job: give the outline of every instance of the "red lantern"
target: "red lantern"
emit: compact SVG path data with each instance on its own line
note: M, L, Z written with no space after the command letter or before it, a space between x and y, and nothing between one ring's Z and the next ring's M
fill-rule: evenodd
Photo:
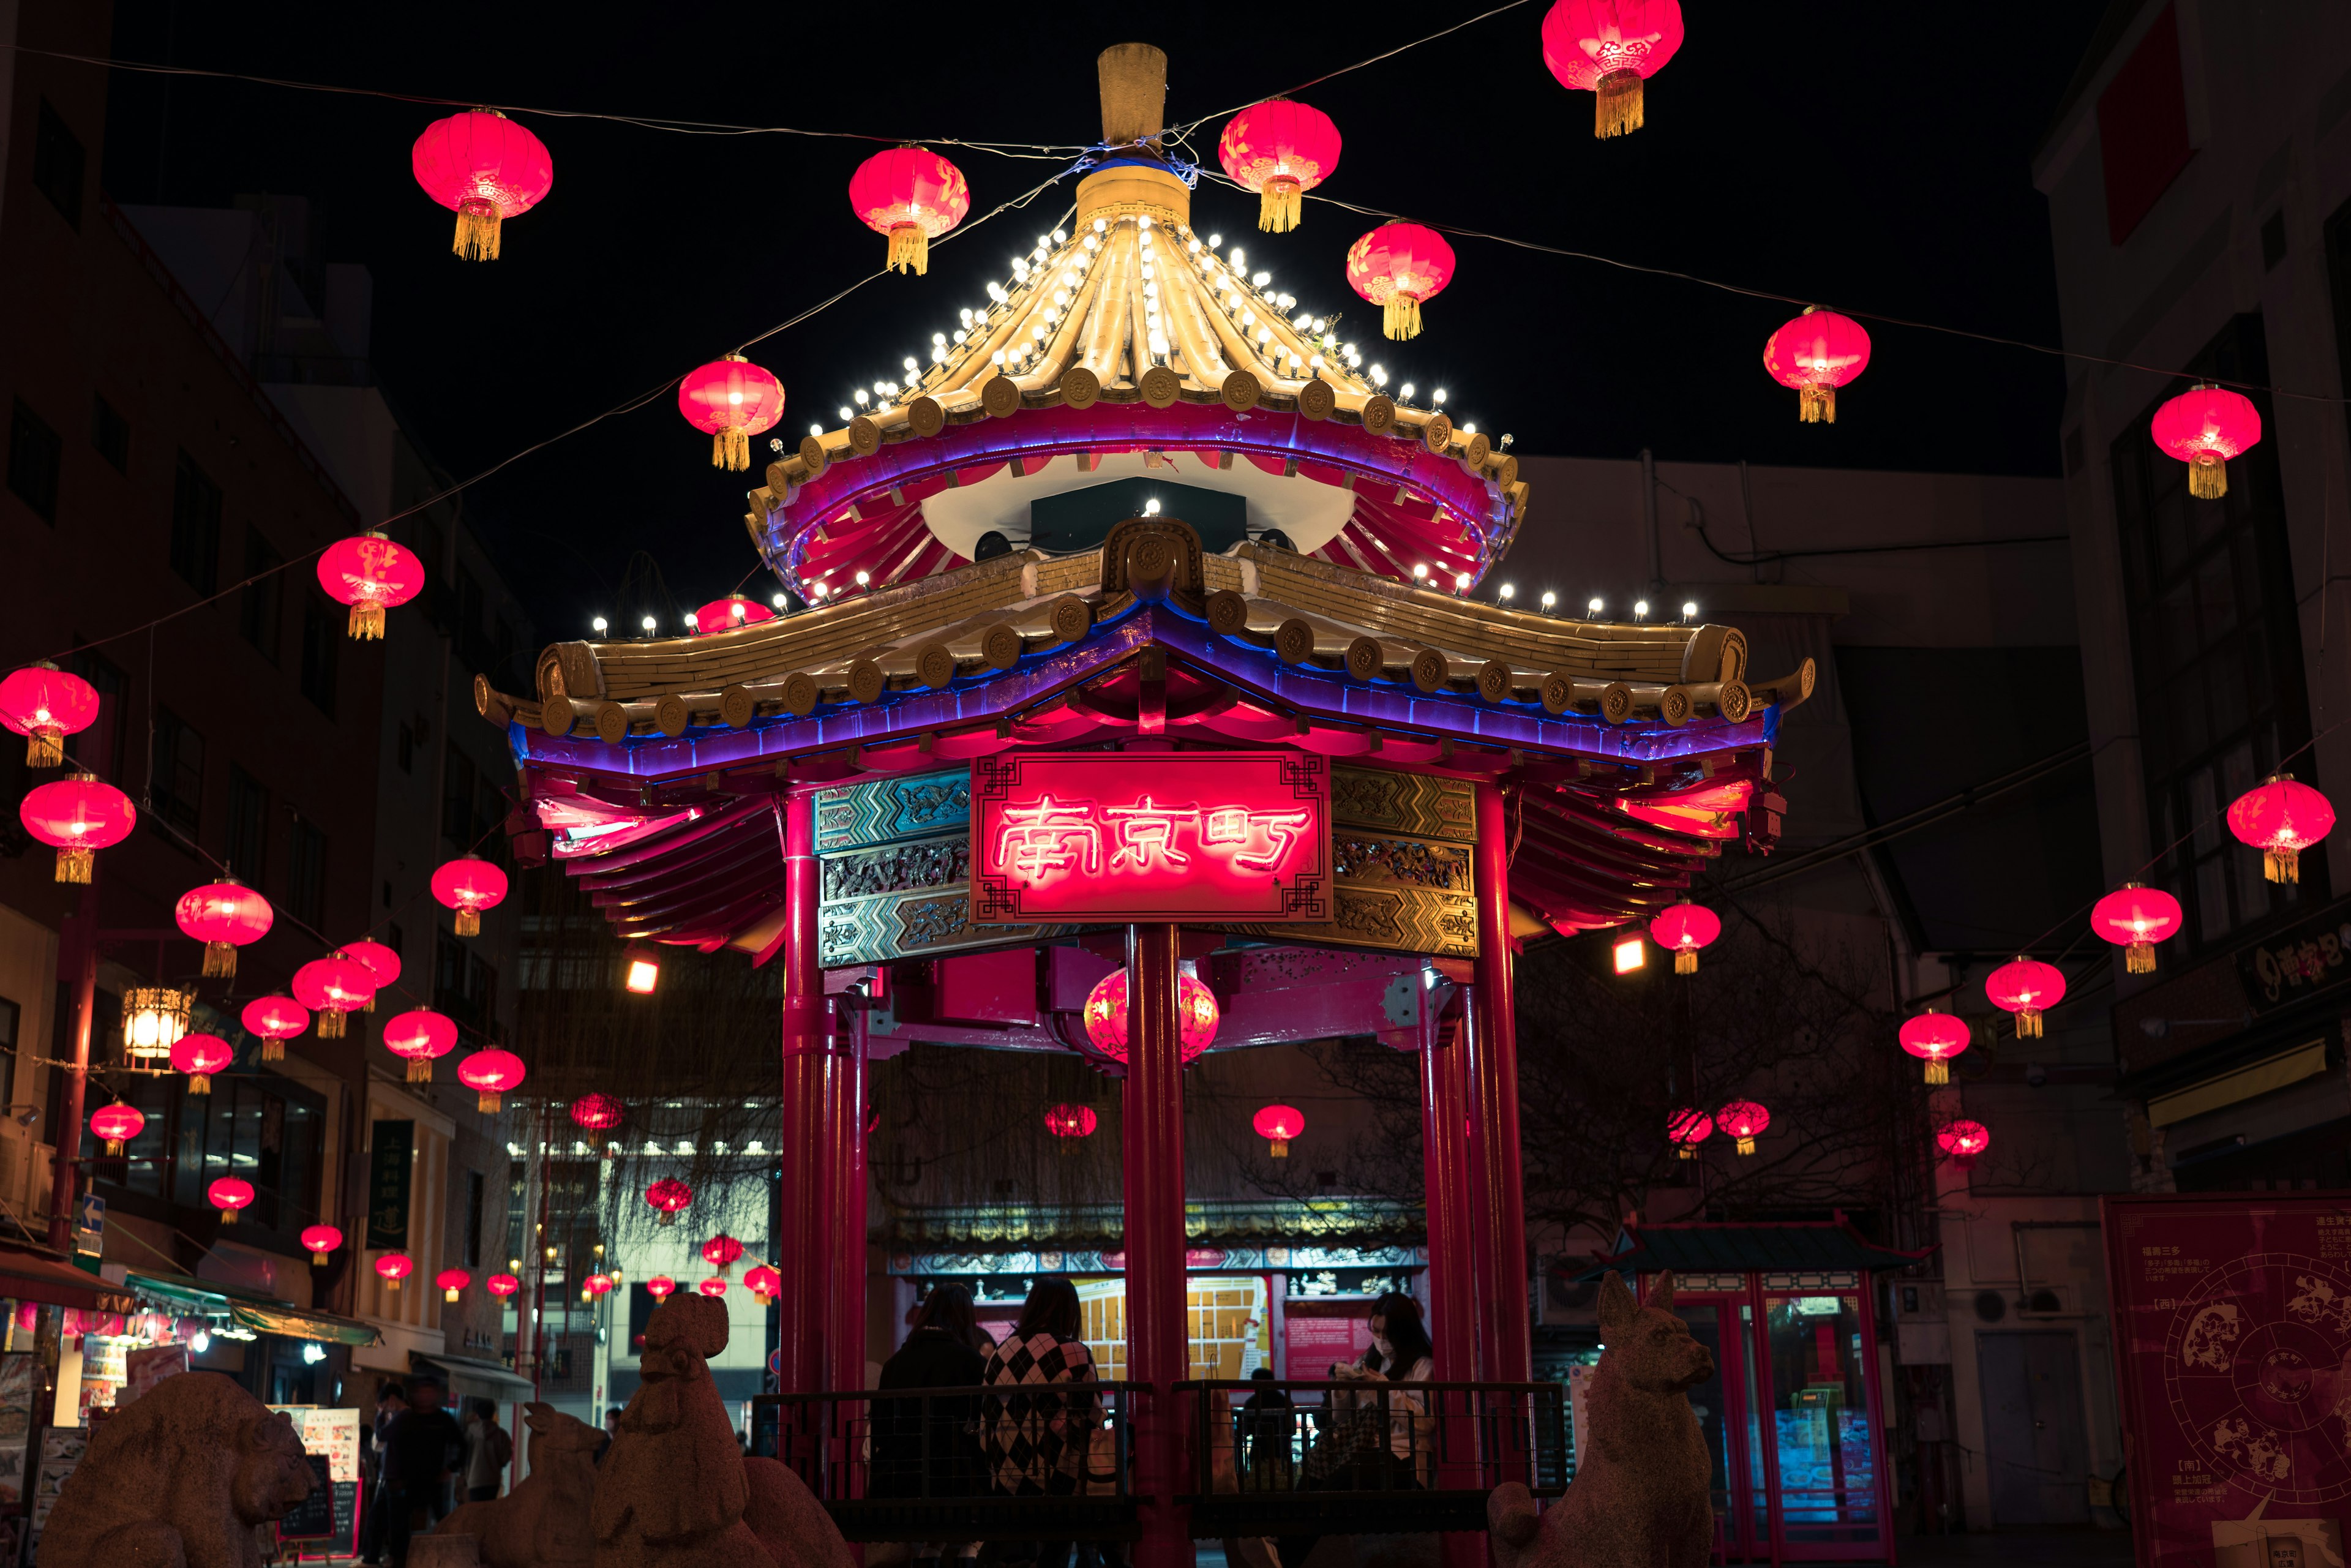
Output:
M481 913L500 904L507 894L509 883L506 872L491 862L469 852L437 867L430 880L430 889L436 901L455 912L454 928L457 936L465 937L479 936Z
M1739 1155L1752 1155L1756 1151L1756 1140L1770 1125L1770 1113L1761 1103L1749 1101L1734 1101L1722 1105L1714 1114L1715 1125L1736 1140L1735 1149Z
M713 436L712 465L737 472L749 468L749 438L771 428L780 417L786 402L784 389L774 375L733 353L687 372L679 386L678 405L686 422Z
M1684 899L1657 915L1649 924L1648 929L1655 941L1675 954L1675 973L1687 975L1695 972L1698 967L1698 951L1720 936L1721 920L1710 911Z
M1303 1133L1303 1113L1292 1106L1271 1104L1261 1108L1253 1115L1252 1127L1256 1134L1269 1140L1271 1158L1288 1158L1289 1142Z
M1097 1114L1091 1107L1064 1103L1052 1106L1045 1113L1044 1121L1048 1131L1061 1142L1065 1151L1073 1147L1075 1141L1092 1135L1098 1124Z
M227 1041L216 1036L204 1033L190 1033L182 1037L172 1045L169 1061L173 1068L188 1075L187 1092L191 1095L210 1094L212 1075L226 1070L234 1061L234 1051Z
M1697 1158L1697 1146L1712 1134L1715 1129L1714 1120L1702 1112L1684 1106L1669 1113L1667 1128L1668 1140L1676 1145L1678 1159L1688 1160Z
M96 850L117 844L131 832L137 821L137 810L124 792L88 773L79 773L32 789L19 804L20 821L36 839L57 849L55 882L85 884L90 881Z
M345 1014L362 1009L374 995L375 981L367 967L340 952L304 965L295 972L292 987L296 998L318 1015L318 1033L320 1040L339 1039L345 1035ZM272 1060L265 1049L264 1060Z
M677 1282L671 1277L664 1275L655 1275L646 1281L646 1290L658 1302L664 1300L677 1289Z
M726 1277L733 1263L743 1255L744 1249L740 1241L722 1232L704 1243L700 1249L700 1254L705 1261L715 1268L721 1278Z
M1345 265L1348 283L1361 298L1384 308L1384 332L1389 339L1402 340L1417 336L1421 329L1419 306L1444 289L1454 273L1457 259L1449 244L1434 230L1410 223L1389 223L1361 236L1348 251Z
M1958 1168L1964 1171L1971 1168L1977 1157L1988 1149L1990 1139L1988 1129L1980 1123L1966 1120L1955 1120L1943 1125L1936 1134L1938 1145Z
M2150 433L2157 445L2168 455L2189 465L2189 486L2192 497L2220 499L2227 491L2227 463L2258 444L2263 432L2256 405L2241 394L2215 386L2199 385L2162 403L2153 417Z
M728 1281L726 1278L714 1276L704 1280L697 1284L696 1290L702 1296L713 1298L723 1297L727 1288Z
M1218 143L1219 162L1235 183L1260 194L1259 229L1273 232L1289 232L1301 225L1302 193L1315 187L1336 169L1343 141L1331 118L1308 105L1277 98L1244 109L1228 123Z
M451 1268L443 1270L435 1278L434 1284L443 1291L444 1301L454 1302L460 1300L462 1291L473 1283L471 1274L463 1269Z
M591 1299L599 1299L610 1293L614 1287L614 1281L610 1276L601 1272L590 1274L582 1282L583 1296Z
M389 1291L399 1291L402 1280L413 1272L413 1262L408 1256L398 1252L388 1252L377 1257L373 1268L384 1283L384 1288Z
M418 1009L396 1015L385 1022L382 1040L386 1048L407 1061L405 1081L412 1083L431 1083L434 1080L434 1061L455 1050L460 1032L454 1020L431 1009Z
M582 1129L593 1132L604 1131L619 1125L624 1115L624 1105L618 1098L600 1092L590 1092L574 1101L569 1109L570 1118Z
M762 622L775 619L777 614L770 607L758 603L738 592L698 607L695 613L697 633L707 634L737 627Z
M1102 977L1091 990L1081 1015L1088 1037L1102 1053L1122 1063L1127 1060L1129 1034L1127 971L1121 967ZM1177 1006L1180 1061L1188 1064L1213 1042L1220 1019L1220 1009L1210 988L1190 973L1179 971L1177 981Z
M1972 1034L1967 1023L1954 1015L1939 1013L1930 1009L1904 1021L1898 1030L1898 1040L1905 1052L1926 1061L1924 1082L1931 1086L1949 1082L1949 1060L1968 1050Z
M399 954L387 945L366 939L346 945L341 950L344 956L360 964L371 974L378 995L388 989L399 980L402 967ZM377 997L371 994L360 1010L374 1012Z
M214 1180L207 1188L207 1200L222 1213L222 1225L231 1225L236 1222L238 1211L253 1203L256 1196L254 1188L250 1183L234 1176L225 1176Z
M779 1273L772 1268L763 1264L747 1270L743 1282L761 1306L768 1304L780 1292L781 1280Z
M430 124L413 146L412 165L415 180L430 197L457 214L453 252L465 260L483 261L498 259L502 221L528 210L546 196L552 186L552 159L543 143L530 131L495 110L477 108Z
M2236 800L2227 810L2227 821L2232 834L2248 845L2264 852L2264 877L2273 883L2298 883L2298 852L2320 841L2333 827L2335 816L2326 797L2314 788L2293 780L2292 776L2279 773Z
M259 1059L266 1062L284 1060L284 1041L298 1035L310 1026L311 1018L308 1010L289 998L275 995L255 999L241 1010L240 1020L245 1030L263 1039Z
M901 147L878 153L862 163L850 181L849 196L859 221L889 238L885 267L926 275L928 242L954 228L969 211L970 193L963 173L945 158L920 147Z
M2097 900L2091 915L2092 929L2103 938L2126 949L2127 974L2150 973L2157 967L2154 944L2173 936L2182 925L2183 914L2179 901L2168 894L2132 882Z
M477 1110L486 1114L501 1111L504 1092L518 1088L526 1075L526 1066L519 1057L502 1049L493 1048L474 1052L461 1064L457 1073L461 1082L477 1092Z
M346 634L354 640L380 640L385 635L387 610L413 600L424 587L425 570L418 557L379 532L371 531L335 542L321 554L316 574L329 597L350 607Z
M145 1125L145 1116L134 1107L118 1101L96 1110L89 1116L89 1129L93 1135L104 1141L105 1154L110 1156L121 1155L126 1143L138 1137Z
M260 893L237 882L233 876L224 876L220 881L191 890L181 896L174 908L174 920L184 936L206 945L201 974L207 978L233 978L236 971L236 949L266 936L275 921L272 907Z
M2044 1032L2041 1015L2062 999L2066 990L2064 974L2052 965L2021 956L2014 960L1993 970L1986 978L1987 998L1996 1006L2015 1015L2017 1038L2041 1038Z
M652 1183L645 1191L645 1200L658 1214L662 1224L674 1223L676 1216L690 1205L693 1197L693 1190L686 1182L672 1177L665 1177Z
M63 737L85 730L98 716L100 700L94 687L82 678L44 662L17 669L0 681L0 724L27 738L26 766L37 768L54 768L63 764Z
M1837 313L1808 307L1802 315L1784 324L1768 339L1763 350L1763 366L1777 382L1800 392L1800 421L1805 423L1835 423L1835 390L1855 379L1868 366L1871 341L1861 325Z
M1556 0L1541 26L1542 58L1553 76L1568 89L1595 91L1595 137L1609 138L1639 130L1645 122L1643 82L1669 61L1684 38L1684 26L1677 0Z
M311 1254L314 1266L324 1266L329 1260L329 1255L343 1244L344 1237L340 1229L331 1225L319 1224L306 1228L299 1235L300 1245Z
M495 1296L503 1301L519 1292L522 1282L513 1274L498 1273L491 1276L486 1281L486 1288Z

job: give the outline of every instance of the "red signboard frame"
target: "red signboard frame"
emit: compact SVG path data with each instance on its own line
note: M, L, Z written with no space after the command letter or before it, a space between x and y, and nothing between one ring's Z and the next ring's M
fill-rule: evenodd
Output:
M1320 755L1290 750L1260 751L1072 752L1018 751L975 760L972 770L970 918L974 924L1188 922L1303 923L1332 919L1329 762Z

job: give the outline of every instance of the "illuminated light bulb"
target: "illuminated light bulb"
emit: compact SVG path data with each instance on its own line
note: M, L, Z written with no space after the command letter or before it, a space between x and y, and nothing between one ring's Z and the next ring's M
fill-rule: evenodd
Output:
M829 591L827 585L820 580L809 585L810 597L820 599L827 596Z
M1371 368L1371 379L1375 385L1383 387L1386 384L1387 377L1384 371L1375 365Z
M1293 320L1291 324L1301 330L1311 329L1311 318L1301 311Z
M903 361L904 369L911 374L919 373L919 365L917 360L912 356L907 356Z
M1003 364L1007 359L1004 350L996 350L991 355L991 362L999 365Z
M1596 617L1604 612L1604 601L1595 595L1589 601L1587 608L1590 614Z
M1648 612L1649 607L1648 602L1645 600L1636 601L1633 608L1633 612L1636 621L1644 619Z
M1257 319L1252 311L1244 310L1240 318L1241 325L1245 328L1254 326L1257 322Z
M1064 230L1058 227L1051 232L1050 238L1055 246L1066 245L1067 241L1067 235Z
M1432 394L1433 405L1441 406L1447 400L1447 392L1445 389L1439 387Z
M931 340L935 344L943 344L947 340L946 334L943 331L933 333Z
M1285 311L1294 308L1297 303L1296 298L1286 291L1277 296L1276 303Z
M1202 250L1201 241L1196 236L1187 241L1187 251L1191 254L1197 255Z
M855 411L848 406L842 406L838 411L838 414L841 422L846 423L855 417ZM811 434L821 434L820 431L812 425Z
M820 437L823 433L821 423L811 423L809 431L810 435Z
M1262 290L1270 281L1270 272L1263 270L1259 270L1251 276L1251 282L1254 287Z
M1466 592L1470 585L1471 580L1470 575L1465 571L1457 573L1455 580L1455 587L1458 592Z
M657 623L656 620L653 616L648 615L642 619L642 626L644 632L650 634L656 629Z
M1271 340L1272 334L1270 328L1259 327L1256 334L1256 340L1261 344Z
M1414 396L1414 384L1407 382L1401 386L1399 395L1407 402Z
M1353 352L1349 352L1343 355L1346 363L1352 368L1360 368L1363 363L1362 355Z
M1008 295L1004 287L991 279L986 286L987 292L990 299L998 303L1005 303L1008 298Z
M1212 233L1207 238L1207 245L1212 250L1222 248L1223 241L1220 234Z
M607 631L609 622L602 615L592 618L591 624L593 631L600 634Z
M1229 251L1229 261L1231 266L1238 270L1245 264L1245 255L1242 247L1237 245Z
M1323 356L1320 354L1311 355L1309 362L1311 367L1318 369L1323 367L1325 363Z
M855 403L861 407L866 406L870 401L868 391L862 387L855 390L852 394L852 398Z
M1413 569L1413 575L1416 580L1425 580L1429 574L1428 569L1425 563L1418 563Z
M1695 618L1698 612L1698 605L1693 601L1685 601L1681 608L1682 620L1686 622Z
M1160 509L1160 503L1155 497L1146 501L1143 516L1158 516Z
M1641 969L1646 963L1646 945L1638 935L1625 937L1615 943L1612 950L1614 972L1620 975Z
M870 582L870 573L862 569L855 573L854 580L858 586L862 587L867 586Z
M1512 584L1506 582L1499 586L1498 596L1501 601L1508 601L1515 597L1515 590Z
M1137 223L1140 229L1147 232L1153 225L1153 219L1148 214L1137 215Z
M1036 242L1036 248L1040 250L1048 247L1050 242L1050 235L1040 235Z
M947 348L944 343L933 344L931 354L933 363L943 363L947 356Z
M1557 596L1553 591L1546 591L1541 597L1541 606L1544 612L1549 612L1555 607Z
M772 602L775 607L779 610L786 608L788 601L787 594L779 591L772 596Z
M1475 423L1464 423L1460 428L1462 434L1466 435L1475 435L1477 433Z
M1316 334L1328 337L1326 319L1317 317L1311 320L1310 329ZM1334 345L1327 342L1326 347Z

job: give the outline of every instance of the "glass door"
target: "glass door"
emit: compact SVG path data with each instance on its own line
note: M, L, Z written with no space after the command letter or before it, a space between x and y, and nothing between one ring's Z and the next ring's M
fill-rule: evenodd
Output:
M1769 1557L1770 1521L1759 1504L1766 1492L1759 1468L1761 1458L1750 1359L1742 1349L1752 1325L1752 1306L1741 1296L1677 1295L1675 1310L1714 1358L1715 1375L1687 1393L1712 1461L1710 1489L1716 1521L1715 1561L1722 1563L1756 1561Z
M1811 1292L1760 1291L1761 1320L1749 1343L1762 1383L1759 1406L1768 1425L1773 1561L1888 1560L1891 1543L1881 1458L1873 1332L1857 1288Z

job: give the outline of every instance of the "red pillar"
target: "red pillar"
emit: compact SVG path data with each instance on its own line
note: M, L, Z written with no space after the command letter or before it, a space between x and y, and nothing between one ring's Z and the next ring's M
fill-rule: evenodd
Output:
M52 1207L47 1230L48 1246L69 1255L93 1030L99 927L97 873L93 868L90 883L81 890L77 912L66 918L60 942L59 982L73 988L76 1009L71 1062L53 1065L51 1071L68 1073L60 1111L60 1125L49 1130L54 1139Z
M1188 1489L1184 1479L1184 1409L1170 1386L1188 1375L1182 1073L1176 1007L1178 934L1174 925L1154 924L1129 927L1130 1051L1123 1088L1123 1179L1126 1265L1127 1377L1154 1390L1137 1403L1134 1425L1135 1485L1141 1505L1142 1536L1136 1544L1133 1568L1186 1568L1194 1561L1187 1511L1174 1500Z
M777 1239L777 1265L780 1279L780 1389L788 1394L821 1392L828 1374L825 1338L831 1304L832 1240L828 1186L832 1056L817 945L819 880L814 847L813 794L804 790L787 796L782 807L787 925L778 962L784 965L780 1126L782 1234Z
M845 1032L834 1038L842 1048L835 1052L831 1100L832 1136L831 1223L835 1245L828 1343L831 1364L830 1386L837 1391L864 1388L867 1379L866 1108L865 1012L854 1009L840 1019Z
M1463 1060L1468 1055L1466 1018L1450 1030L1439 1024L1425 1031L1421 1063L1424 1133L1425 1205L1428 1242L1430 1330L1435 1350L1435 1377L1439 1381L1471 1381L1476 1377L1477 1315L1471 1261L1470 1171Z
M1508 885L1510 842L1502 790L1497 784L1477 785L1476 890L1479 946L1473 998L1469 1089L1479 1181L1479 1302L1484 1317L1480 1358L1483 1376L1489 1381L1517 1382L1530 1379L1531 1351L1520 1151Z

